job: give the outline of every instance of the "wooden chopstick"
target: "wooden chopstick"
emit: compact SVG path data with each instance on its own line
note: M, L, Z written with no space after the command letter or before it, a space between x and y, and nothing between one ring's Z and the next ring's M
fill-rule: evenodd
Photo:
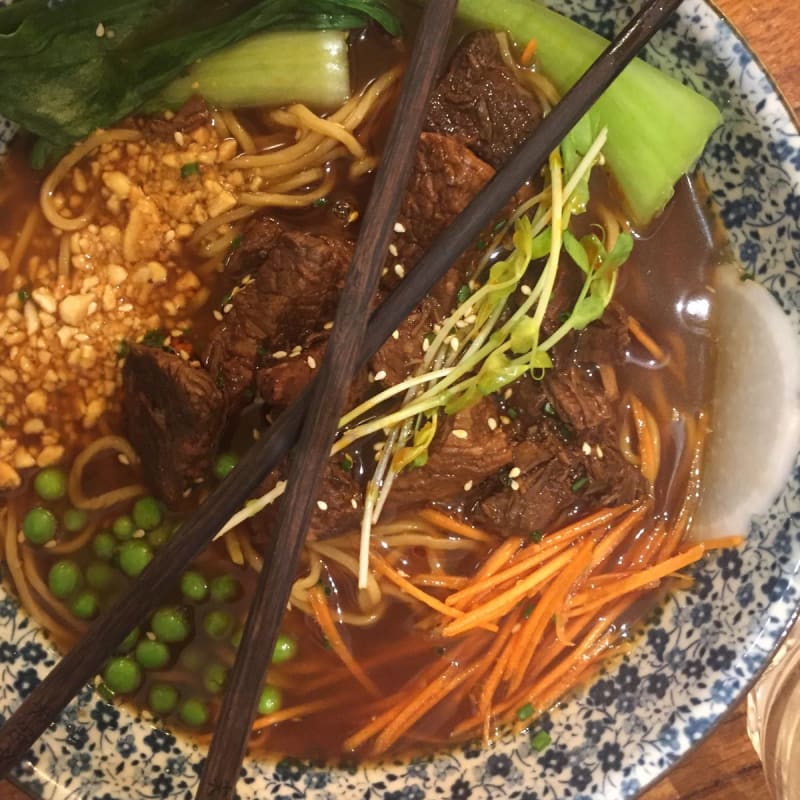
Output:
M415 158L426 109L445 52L456 8L456 0L436 0L427 4L414 45L388 141L369 200L332 329L298 441L290 456L286 491L280 502L278 520L270 538L272 555L260 575L215 726L214 734L196 795L197 800L228 800L234 793L257 704L295 576L297 564L346 399L356 369L373 302Z
M267 474L278 465L295 441L313 390L313 383L276 421L270 429L244 456L237 468L187 520L178 535L172 538L133 584L130 591L94 621L85 637L66 654L0 729L0 777L7 774L84 685L100 671L105 660L132 629L150 614L187 566L197 556L236 511L248 500ZM556 146L680 5L681 0L650 0L547 117L532 136L436 242L411 273L376 312L367 329L359 362L363 365L401 323L504 206L508 199L528 177L538 171Z

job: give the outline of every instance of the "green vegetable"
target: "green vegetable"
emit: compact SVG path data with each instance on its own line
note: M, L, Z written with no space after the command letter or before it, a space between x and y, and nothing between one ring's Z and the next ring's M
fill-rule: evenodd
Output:
M526 704L517 710L517 717L520 721L524 721L531 718L535 711L534 706L530 703Z
M322 109L333 109L348 100L350 88L349 57L346 32L326 30L321 31L283 31L258 34L216 53L194 65L185 76L179 78L165 88L157 101L163 101L162 107L178 108L193 95L199 94L214 105L226 108L266 105L277 106L289 100Z
M132 658L125 656L111 658L104 669L103 676L105 682L112 692L122 694L130 694L138 689L142 680L142 673L138 664Z
M159 549L171 538L172 532L172 526L163 523L154 529L147 532L147 542L155 549Z
M129 653L136 645L140 636L140 629L137 627L132 630L129 633L117 648L117 652L123 654Z
M223 639L229 635L233 627L233 618L227 611L221 610L212 610L205 615L203 622L203 627L210 638L217 640Z
M240 591L240 584L234 577L227 575L222 575L213 579L210 584L210 591L211 599L217 602L229 602L235 599L238 595Z
M258 703L258 713L262 715L268 715L279 711L282 705L282 693L279 688L268 683L262 691Z
M187 179L193 176L200 175L200 167L198 162L191 162L183 165L180 171L182 179Z
M99 602L95 594L88 589L79 593L73 600L70 605L71 612L77 617L81 619L91 619L98 615L99 609Z
M136 530L136 527L131 517L127 515L123 515L114 520L112 527L112 531L118 540L122 541L126 541L131 539Z
M53 539L56 533L56 520L52 512L42 507L37 507L30 510L26 515L23 521L23 532L28 541L32 544L37 545L41 545L45 544Z
M67 489L67 477L63 470L54 467L50 467L41 470L36 476L34 480L34 488L36 492L43 500L52 501L60 499L66 495Z
M182 703L179 710L179 715L182 721L186 724L193 727L200 727L207 723L209 716L209 712L205 703L200 698L189 698Z
M150 708L155 714L164 715L171 713L178 704L179 696L178 691L172 686L165 684L154 684L150 689L148 695L148 703Z
M228 669L221 664L217 663L212 663L207 666L203 674L203 685L210 694L219 694L224 688L228 675Z
M540 730L531 737L530 742L532 749L537 752L543 752L551 743L551 735L545 731Z
M173 606L168 606L157 610L154 614L151 623L151 629L158 639L166 643L176 643L184 641L189 637L191 629L187 616L183 609Z
M234 470L239 460L237 455L232 453L222 453L216 460L214 464L214 474L219 480L223 480L225 478Z
M153 552L149 545L142 539L137 539L124 543L121 547L119 553L119 565L123 572L130 577L136 577L141 574L148 565L153 560Z
M113 557L116 551L117 543L115 539L110 532L104 530L98 532L93 539L92 548L96 556L100 559L106 561L110 561Z
M133 521L137 529L148 531L155 529L161 523L163 516L163 511L158 501L152 497L145 497L137 501L134 506L132 514Z
M609 135L605 151L609 166L625 196L636 221L645 224L661 211L671 197L676 181L691 168L700 156L710 135L721 122L720 112L712 103L671 77L638 59L629 66L595 105L590 113L596 128L608 127ZM536 61L543 72L563 94L576 82L608 44L603 38L533 0L459 0L458 15L469 27L508 30L517 42L524 44L535 38L537 42Z
M63 523L65 528L68 532L75 533L84 529L88 522L89 517L87 512L83 510L71 508L64 512Z
M80 568L74 561L64 560L54 564L49 571L48 576L48 585L51 592L54 596L60 599L66 599L79 589L82 583L82 578Z
M291 660L297 655L297 643L295 639L287 634L282 633L277 638L273 652L272 663L277 664L283 663Z
M144 669L155 670L163 668L170 661L170 653L169 649L163 642L151 640L146 638L139 641L136 646L135 655L136 660Z
M181 577L181 593L188 599L195 602L201 602L206 599L208 592L208 584L204 576L200 573L196 571L188 571Z
M90 563L86 569L86 581L90 587L103 593L113 586L119 574L107 563L100 561Z
M0 113L43 139L34 156L38 166L97 128L110 126L142 107L195 62L254 34L277 26L283 29L346 29L360 27L373 18L393 34L400 32L396 18L380 0L258 0L248 3L220 3L209 0L72 0L68 3L53 3L48 0L26 0L0 9Z

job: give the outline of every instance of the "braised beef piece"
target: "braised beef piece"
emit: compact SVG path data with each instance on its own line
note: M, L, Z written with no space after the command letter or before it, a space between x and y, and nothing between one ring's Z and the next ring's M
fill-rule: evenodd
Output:
M618 303L612 301L606 309L602 318L588 326L578 337L576 341L573 358L580 363L607 364L616 365L624 363L630 344L630 335L628 327L628 315Z
M450 225L473 198L494 175L494 170L454 138L434 133L423 133L418 146L414 168L398 219L399 227L390 247L390 256L386 263L388 268L381 285L391 289L398 284L403 275L411 271L439 234ZM447 310L453 306L456 293L463 283L474 254L470 254L458 262L434 289L432 294Z
M123 367L123 416L127 435L140 457L147 480L165 501L171 504L177 503L186 489L207 478L223 427L224 409L223 397L206 371L199 367L192 366L177 356L160 349L133 344Z
M432 500L445 501L455 498L467 492L469 483L476 484L493 475L511 462L513 455L510 441L502 429L491 430L490 421L498 416L493 399L485 399L474 406L451 416L439 415L437 433L429 449L429 457L426 466L401 473L395 482L389 500L390 506L399 507L428 503Z
M542 109L535 95L520 83L514 74L503 62L496 34L490 31L479 31L468 36L458 49L447 71L436 88L429 104L425 125L427 130L455 137L495 169L501 167L525 139L536 129L542 118Z
M197 95L191 97L174 116L169 119L161 117L151 117L137 118L137 124L145 133L158 138L173 141L176 133L189 133L211 122L211 112L209 106L203 98Z
M441 316L436 301L427 297L397 329L397 336L387 340L370 361L370 370L388 385L394 385L403 381L416 371L424 355L423 344L425 336L431 333L435 324Z
M239 284L243 278L256 272L261 265L266 259L271 249L275 245L284 229L280 222L270 217L259 216L249 221L244 228L241 234L241 238L233 249L225 264L224 277L226 285L230 288Z
M575 364L571 364L567 367L551 370L544 380L544 392L552 403L556 415L575 431L582 431L600 426L611 421L612 413L608 399L597 379Z
M243 406L252 387L259 358L262 354L290 349L306 335L334 316L338 299L352 255L352 245L344 240L291 231L281 234L253 276L253 280L231 299L232 308L211 336L206 357L206 364L212 376L222 390L229 408L234 412Z

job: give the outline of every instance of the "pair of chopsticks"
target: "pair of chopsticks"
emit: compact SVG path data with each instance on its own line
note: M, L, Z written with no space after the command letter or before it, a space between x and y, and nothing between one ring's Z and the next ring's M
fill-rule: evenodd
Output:
M78 691L102 669L102 664L133 627L145 619L181 574L289 451L302 428L301 438L291 457L288 488L282 502L278 534L272 538L270 567L262 573L197 796L202 799L228 800L233 794L254 711L256 691L260 688L286 604L306 526L332 440L349 377L366 362L529 178L538 172L556 146L680 5L681 0L650 0L524 144L433 245L410 274L364 327L396 214L406 184L425 105L449 30L455 0L428 0L418 43L412 56L387 153L380 170L322 367L314 382L248 452L233 472L189 518L177 536L170 540L134 584L131 591L95 620L86 636L55 666L0 730L0 777L12 769Z

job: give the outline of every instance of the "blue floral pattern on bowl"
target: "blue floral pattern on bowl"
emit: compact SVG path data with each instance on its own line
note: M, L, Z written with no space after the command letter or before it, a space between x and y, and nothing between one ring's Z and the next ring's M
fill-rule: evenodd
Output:
M463 800L572 798L579 800L634 797L699 741L750 686L768 660L794 616L800 591L800 464L796 463L792 477L768 513L754 520L746 543L738 552L722 552L697 570L695 586L669 597L644 625L638 645L625 659L609 666L591 685L536 723L553 737L551 746L540 753L528 736L505 737L487 751L469 745L421 759L330 770L288 758L278 763L247 761L239 787L239 797L347 798L360 796L388 800L424 800L435 797ZM725 124L715 135L700 165L741 262L776 295L796 330L800 332L800 135L773 84L749 50L720 16L702 0L689 0L649 48L646 58L713 99L724 112ZM80 796L86 800L188 798L198 782L204 753L191 743L154 727L151 720L108 705L88 686L28 755L14 777L34 795L49 800ZM56 661L52 647L10 596L0 590L0 721L11 712ZM560 0L550 3L610 38L634 12L619 0ZM0 119L0 150L13 134L13 126Z

